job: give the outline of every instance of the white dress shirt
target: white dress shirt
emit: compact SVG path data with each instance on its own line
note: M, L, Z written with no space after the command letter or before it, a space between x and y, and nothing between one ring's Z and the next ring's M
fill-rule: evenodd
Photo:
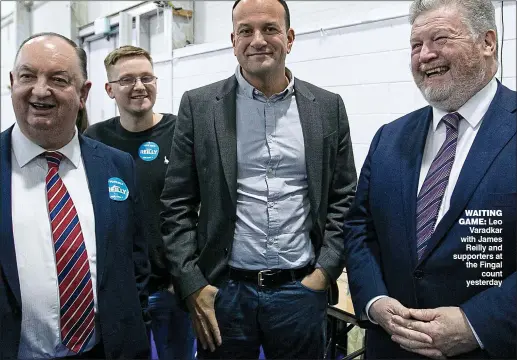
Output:
M53 358L75 355L62 345L60 333L60 308L56 265L51 228L47 206L46 187L46 176L48 168L46 159L41 155L45 150L27 138L16 124L12 132L12 216L14 241L22 304L21 338L18 355L19 359L42 358ZM59 168L59 173L73 201L78 214L87 251L94 294L94 312L98 312L96 288L96 247L94 214L78 137L77 131L72 140L59 150L64 156ZM94 335L85 350L88 351L98 342L99 328L96 321Z
M497 82L494 77L490 82L463 105L457 111L462 117L459 123L457 144L455 157L447 185L438 214L436 224L442 219L445 213L449 210L451 197L460 174L463 165L481 125L483 118L496 94L497 90ZM441 120L447 112L437 108L433 107L433 118L429 128L426 143L423 154L420 172L418 190L419 192L435 157L446 138L446 126ZM367 305L365 311L369 320L373 322L369 315L369 309L374 302L385 296L377 296L370 300ZM474 330L471 325L471 328L480 346L482 345Z

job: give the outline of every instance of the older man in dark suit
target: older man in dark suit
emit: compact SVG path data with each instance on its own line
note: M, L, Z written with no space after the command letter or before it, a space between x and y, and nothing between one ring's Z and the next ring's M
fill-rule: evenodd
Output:
M342 99L337 95L295 78L285 66L285 59L294 41L294 31L290 28L288 7L283 0L243 0L234 3L232 43L239 64L234 75L228 79L184 94L180 107L162 199L164 205L162 230L177 289L189 307L200 344L200 356L204 358L257 358L261 344L268 358L322 358L324 351L324 332L328 286L338 278L344 268L341 224L353 198L356 180L348 122Z
M410 12L413 78L429 105L384 126L375 135L361 173L354 204L344 224L348 276L355 310L370 319L372 328L368 331L366 353L367 358L434 358L455 357L465 359L516 358L516 150L516 93L501 84L495 77L497 70L497 38L494 7L490 0L415 0Z
M90 358L148 358L149 347L142 312L147 303L146 286L149 275L146 241L141 232L139 202L133 161L130 155L83 137L76 128L78 113L84 109L91 83L87 78L86 53L69 39L54 32L32 35L20 46L11 75L12 99L17 123L0 134L0 191L2 202L0 217L0 359Z

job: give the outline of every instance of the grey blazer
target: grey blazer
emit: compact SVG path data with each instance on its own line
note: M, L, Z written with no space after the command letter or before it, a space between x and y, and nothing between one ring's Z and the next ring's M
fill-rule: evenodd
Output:
M236 102L237 79L233 76L228 79L186 92L182 97L162 196L162 232L165 248L176 290L183 299L207 284L213 284L226 268L231 251L235 227L237 189ZM313 227L309 233L315 249L317 262L321 265L335 282L344 268L344 247L342 229L344 218L353 200L357 181L348 121L344 105L340 96L295 78L294 86L304 139L310 204Z

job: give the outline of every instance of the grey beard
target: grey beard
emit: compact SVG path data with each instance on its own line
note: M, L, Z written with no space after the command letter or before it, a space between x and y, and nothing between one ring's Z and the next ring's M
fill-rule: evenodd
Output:
M466 78L462 81L455 81L454 83L448 84L439 88L424 88L421 84L417 84L423 96L430 105L444 111L451 112L456 111L481 89L485 85L484 83L486 71L482 68L476 72L474 77Z

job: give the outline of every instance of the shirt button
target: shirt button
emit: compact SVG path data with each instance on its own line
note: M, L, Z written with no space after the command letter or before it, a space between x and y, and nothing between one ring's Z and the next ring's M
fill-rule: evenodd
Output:
M414 277L417 279L422 279L424 276L424 272L421 270L416 270L414 273Z

